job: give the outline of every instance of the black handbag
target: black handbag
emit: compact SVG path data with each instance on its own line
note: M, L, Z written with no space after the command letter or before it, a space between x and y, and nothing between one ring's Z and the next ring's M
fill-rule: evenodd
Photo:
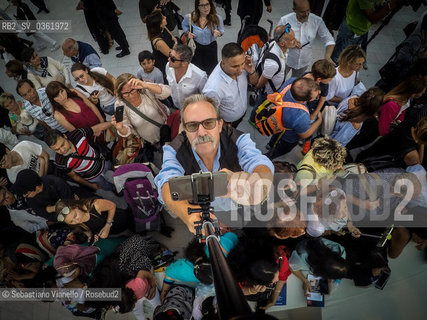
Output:
M367 168L368 172L372 172L383 169L388 168L402 167L401 166L401 161L397 160L394 156L390 155L383 155L381 156L377 156L369 157L363 160L362 162L365 166Z

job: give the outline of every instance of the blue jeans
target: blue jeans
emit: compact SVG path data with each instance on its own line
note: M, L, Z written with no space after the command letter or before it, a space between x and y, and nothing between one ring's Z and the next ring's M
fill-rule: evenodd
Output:
M339 28L336 42L331 58L338 65L338 59L340 54L347 46L355 44L360 44L362 48L366 51L368 36L368 32L363 35L355 37L355 33L347 27L345 16Z
M92 179L88 179L89 182L98 184L101 190L102 189L108 191L113 191L115 188L115 186L106 179L105 176L104 176L107 171L111 169L111 161L106 161L105 164L104 169L102 173L96 177Z
M115 111L115 105L114 103L110 105L104 105L103 104L102 109L104 112L105 113L109 115L113 115Z

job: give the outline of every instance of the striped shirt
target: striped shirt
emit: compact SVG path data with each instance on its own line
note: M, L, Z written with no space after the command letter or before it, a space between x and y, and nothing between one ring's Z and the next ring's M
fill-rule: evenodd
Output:
M41 106L31 104L29 101L25 100L24 106L26 111L33 117L46 123L50 128L58 130L63 133L68 131L60 125L56 120L53 115L53 108L45 91L45 88L41 88L37 90Z
M95 178L103 172L105 164L105 159L79 159L72 156L75 155L96 158L100 158L101 156L98 151L93 148L89 143L87 138L93 136L93 130L90 128L82 128L66 133L67 138L76 148L77 152L71 154L66 156L58 154L56 154L55 161L58 168L68 171L72 170L86 180L90 180Z

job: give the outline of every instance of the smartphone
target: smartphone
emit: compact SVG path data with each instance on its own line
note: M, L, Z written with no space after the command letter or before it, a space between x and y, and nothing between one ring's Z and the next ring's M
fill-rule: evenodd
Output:
M227 194L228 190L228 181L227 174L221 171L213 173L208 172L200 173L178 177L173 177L168 180L170 191L171 196L174 201L189 200L193 200L193 191L192 187L193 183L196 188L198 195L202 195L209 196L210 194L209 185L209 181L212 176L213 182L213 197L221 196Z
M123 118L124 106L118 106L115 110L115 118L117 123L122 122L123 120Z
M100 92L97 90L95 90L89 94L92 96L92 95L96 95Z
M378 279L375 284L375 287L381 290L384 288L389 278L390 274L388 271L384 270L382 270L380 274Z

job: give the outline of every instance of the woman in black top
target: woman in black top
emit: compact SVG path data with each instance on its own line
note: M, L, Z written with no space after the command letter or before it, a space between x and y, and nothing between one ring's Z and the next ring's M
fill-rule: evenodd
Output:
M117 209L115 204L109 200L92 198L90 199L82 199L76 200L72 199L68 200L61 200L57 202L56 207L57 220L72 225L82 224L89 228L92 233L102 238L106 238L110 235L117 235L131 228L133 221L131 213L128 211Z
M168 61L168 58L174 44L176 44L177 40L166 27L167 23L166 18L160 11L155 11L146 17L146 22L148 37L151 42L153 53L155 60L155 66L160 69L164 76L165 74L165 67Z

